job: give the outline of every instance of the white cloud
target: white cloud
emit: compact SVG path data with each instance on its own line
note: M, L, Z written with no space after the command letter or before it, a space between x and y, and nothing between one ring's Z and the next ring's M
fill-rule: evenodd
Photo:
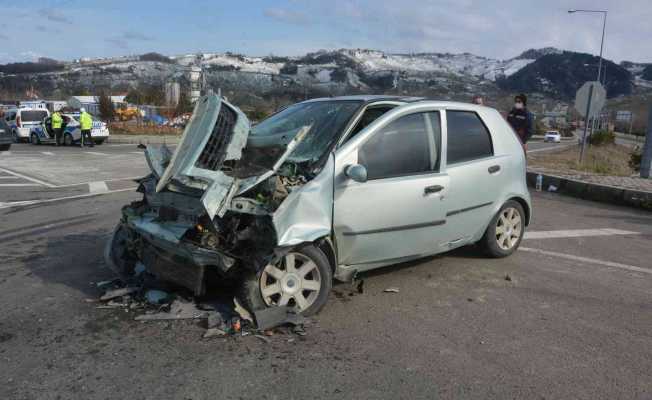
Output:
M310 21L310 19L305 13L297 11L284 9L280 8L269 8L263 11L265 16L281 22L300 25L308 24Z
M53 9L42 9L39 13L43 16L48 20L52 22L63 23L67 24L73 22L68 17L57 10Z
M34 51L29 50L19 53L20 58L23 59L31 61L35 61L39 58L43 56L43 55L39 53Z

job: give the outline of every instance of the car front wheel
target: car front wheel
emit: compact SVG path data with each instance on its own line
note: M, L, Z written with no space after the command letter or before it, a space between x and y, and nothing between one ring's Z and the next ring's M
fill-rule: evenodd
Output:
M317 313L326 303L332 284L332 270L326 257L321 250L311 244L291 250L275 263L268 264L256 274L251 273L243 281L240 299L251 312L269 307L288 306L297 309L302 315L307 316Z
M74 141L72 136L70 133L66 133L64 136L64 145L67 146L72 146Z
M513 200L508 200L501 208L498 212L492 219L483 237L479 243L488 256L496 258L505 257L511 255L519 246L525 232L525 214L521 204Z

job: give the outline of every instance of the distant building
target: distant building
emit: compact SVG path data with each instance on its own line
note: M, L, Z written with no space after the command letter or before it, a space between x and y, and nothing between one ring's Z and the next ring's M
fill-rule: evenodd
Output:
M180 96L180 86L179 82L167 82L165 86L166 105L171 107L175 107L178 105Z
M567 126L567 114L564 112L558 112L550 111L544 113L539 119L543 124L549 128L559 128Z
M73 96L68 99L67 103L71 108L78 109L83 107L88 112L95 115L99 115L99 96ZM125 98L127 96L109 96L115 108L126 105Z

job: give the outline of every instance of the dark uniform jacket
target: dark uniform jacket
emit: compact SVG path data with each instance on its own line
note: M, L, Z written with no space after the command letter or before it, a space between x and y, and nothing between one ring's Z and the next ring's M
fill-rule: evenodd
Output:
M508 115L507 120L517 134L522 143L526 143L530 139L533 134L534 127L533 126L533 115L525 108L521 109L513 108Z

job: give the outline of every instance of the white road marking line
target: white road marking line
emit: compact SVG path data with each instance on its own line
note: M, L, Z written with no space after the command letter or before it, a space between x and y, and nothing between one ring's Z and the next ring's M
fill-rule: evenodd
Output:
M110 144L107 146L112 147L130 146L134 146L138 145L134 143L130 143L128 144Z
M652 274L652 269L638 267L630 265L584 257L538 249L523 247L519 247L519 250L538 254L561 258L584 263L593 264L616 268L637 272Z
M101 156L107 156L110 154L100 152L90 151L86 151L83 153L89 154Z
M7 156L12 155L12 152L10 151L3 151L5 152L0 152L0 155L5 155Z
M70 224L72 222L68 221L60 221L62 222L50 223L45 225L24 229L19 230L21 231L15 232L15 231L8 234L2 234L0 231L0 240L10 237L17 234L21 234L36 230L46 230L61 226L65 226Z
M0 187L16 187L41 186L40 184L32 183L11 183L9 184L0 184Z
M534 231L526 232L524 236L524 240L533 239L543 239L566 238L582 237L601 236L624 235L634 235L640 233L629 231L606 228L600 229L588 229L566 230L540 231Z
M137 189L135 186L130 188L114 190L102 193L92 193L80 195L68 196L58 198L39 200L34 200L11 202L0 202L0 209L22 206L47 203L65 200L77 199L97 196L116 193L129 191L133 191Z
M104 182L125 181L133 181L137 179L141 179L146 175L140 175L142 176L138 176L119 178L105 179ZM72 184L60 185L53 186L56 188L72 187L77 186L87 185L95 181L87 181L85 182L76 183Z
M89 189L89 193L104 193L109 191L108 187L104 181L97 181L95 182L90 182L88 183Z
M0 168L0 171L27 180L51 188L56 186L52 184L35 178L34 178L15 172L2 168Z
M42 151L44 152L40 152L44 155L50 156L54 156L54 153L52 152L46 151Z
M0 179L12 179L17 180L15 179L20 179L20 178L13 176L0 176Z
M145 153L142 151L138 151L140 152L131 152L129 153L134 154L142 155Z

